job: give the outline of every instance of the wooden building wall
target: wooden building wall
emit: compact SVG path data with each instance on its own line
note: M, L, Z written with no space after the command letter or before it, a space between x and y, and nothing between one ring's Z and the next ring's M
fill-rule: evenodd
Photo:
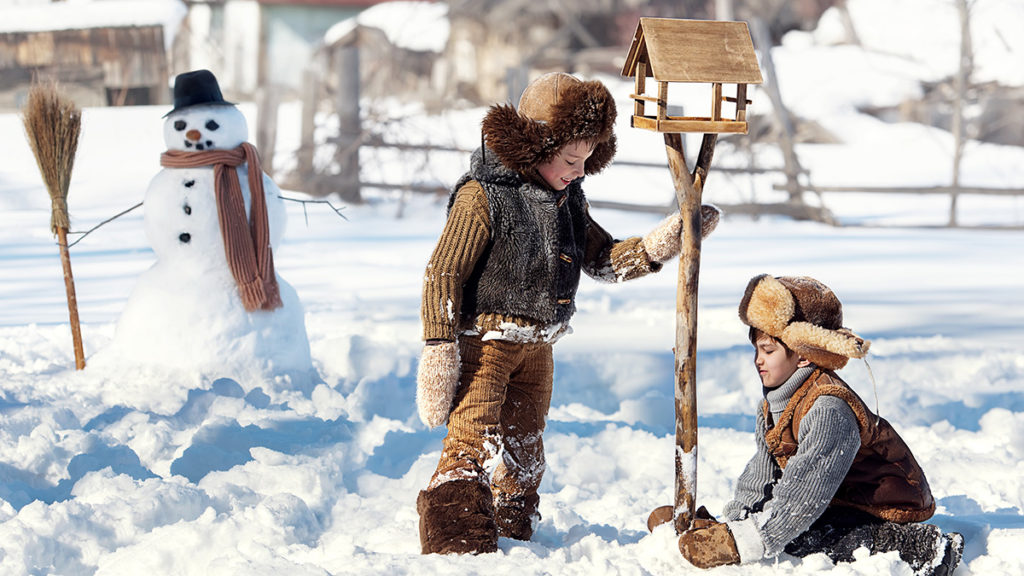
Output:
M34 77L56 80L80 106L93 106L139 104L165 104L170 102L168 63L161 25L138 27L120 27L49 31L0 33L0 108L16 107L21 104Z

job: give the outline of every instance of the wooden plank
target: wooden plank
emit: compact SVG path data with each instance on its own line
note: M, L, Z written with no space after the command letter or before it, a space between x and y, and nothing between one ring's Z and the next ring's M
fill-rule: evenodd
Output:
M724 133L747 134L749 125L745 122L740 122L733 120L725 120L713 121L708 118L693 118L667 117L663 120L648 116L639 116L633 115L630 123L634 127L660 132L701 133Z
M678 82L761 84L763 80L746 22L709 21L656 18L640 18L643 35L643 44L647 50L649 66L647 73L659 81Z
M646 74L646 62L638 62L637 67L638 73L635 78L635 88L636 94L642 94L645 92ZM634 101L634 115L643 116L645 112L645 103L642 101Z
M711 118L706 116L666 116L666 120L673 121L700 121L712 123ZM714 123L737 123L733 120L723 118L722 120ZM645 115L644 118L655 119L655 116Z
M630 94L630 98L634 100L642 100L648 102L652 102L656 103L661 102L659 97L652 96L648 96L634 93L635 94Z
M647 61L641 56L646 54L645 43L644 39L642 21L638 23L626 58L624 64L621 75L625 77L634 76L638 78L647 76L647 70L643 69L637 72L638 65ZM642 88L637 93L643 93Z
M737 84L737 95L734 100L736 104L736 111L735 120L741 122L746 122L746 106L752 102L746 99L747 84Z
M717 121L722 119L722 83L714 83L712 87L712 96L711 121Z
M763 204L751 203L729 204L727 205L717 204L724 212L730 215L743 215L756 218L765 215L777 215L786 216L799 221L815 221L833 225L838 225L832 214L826 208L806 205L802 203L784 202Z
M803 186L805 190L818 193L856 193L879 194L914 194L925 195L936 194L943 195L958 194L1004 196L1024 196L1024 189L959 186L904 187L866 186L815 186ZM788 190L787 186L783 184L775 184L772 189L779 190Z
M660 122L668 118L667 111L668 87L668 82L658 82L658 94L657 117Z

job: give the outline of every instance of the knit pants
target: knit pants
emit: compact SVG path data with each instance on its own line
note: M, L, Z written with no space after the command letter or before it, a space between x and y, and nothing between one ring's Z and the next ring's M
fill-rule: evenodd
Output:
M518 343L501 340L482 341L479 337L464 336L459 339L462 370L460 383L448 422L448 434L444 440L441 458L428 489L452 480L475 478L487 484L486 469L493 465L496 457L501 456L489 481L496 500L530 498L535 500L545 467L542 437L552 392L553 362L551 345L547 343Z

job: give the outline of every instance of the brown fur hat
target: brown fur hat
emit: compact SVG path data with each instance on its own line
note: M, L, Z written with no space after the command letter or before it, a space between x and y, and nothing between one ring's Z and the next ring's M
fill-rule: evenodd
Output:
M488 148L495 153L508 169L522 173L529 173L539 165L553 158L563 146L577 140L585 140L595 144L594 151L584 164L587 176L599 172L612 161L616 148L614 126L616 115L615 102L607 88L599 81L583 81L566 73L548 73L531 82L523 92L517 109L508 104L491 106L482 123L483 134Z
M842 306L839 300L829 288L817 280L807 277L773 277L769 275L759 275L750 280L739 307L739 316L744 323L782 341L785 345L806 359L820 367L835 371L845 366L849 358L863 358L871 344L843 326Z

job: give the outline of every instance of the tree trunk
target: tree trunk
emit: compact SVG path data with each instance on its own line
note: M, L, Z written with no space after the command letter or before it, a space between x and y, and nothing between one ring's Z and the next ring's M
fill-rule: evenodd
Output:
M949 227L957 226L957 214L958 194L956 190L960 185L960 169L965 143L963 110L968 85L973 65L973 54L970 30L969 8L967 0L957 0L961 36L960 59L957 73L954 80L955 98L953 104L952 130L954 139L954 152L952 174L952 186L954 190L951 196Z

